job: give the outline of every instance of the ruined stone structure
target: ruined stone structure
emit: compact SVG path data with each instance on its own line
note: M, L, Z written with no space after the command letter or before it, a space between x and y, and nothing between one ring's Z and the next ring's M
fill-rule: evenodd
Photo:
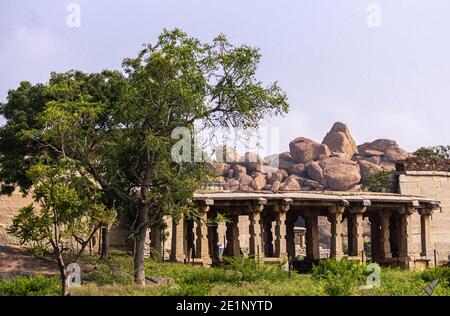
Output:
M318 218L322 216L327 218L331 226L331 239L330 256L339 259L345 255L352 260L365 261L368 254L364 252L364 244L362 222L364 218L369 218L371 225L371 259L381 264L411 268L417 268L434 264L430 258L431 242L431 217L433 212L440 209L439 202L433 199L393 194L371 194L297 192L273 193L225 192L203 192L195 194L195 199L200 215L195 221L191 219L182 219L172 223L170 259L180 262L192 262L205 265L219 263L219 237L218 226L209 222L219 212L231 219L226 224L226 240L224 256L238 256L242 254L240 243L239 216L248 216L248 255L262 262L295 258L294 224L299 216L304 218L306 226L305 242L306 246L306 259L313 262L320 259ZM414 226L412 221L414 216L420 217L420 249L414 247L413 232ZM347 218L348 228L348 253L344 254L343 248L342 221ZM157 249L161 249L160 239L153 239L150 244Z

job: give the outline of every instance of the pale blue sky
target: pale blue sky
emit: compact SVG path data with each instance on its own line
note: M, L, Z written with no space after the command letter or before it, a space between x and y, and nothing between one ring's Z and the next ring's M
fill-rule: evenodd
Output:
M395 138L405 149L412 150L420 146L450 143L450 15L450 0L401 0L379 1L351 0L297 0L285 1L239 0L216 1L182 0L157 1L117 0L54 1L0 0L0 100L4 102L8 89L17 87L19 81L46 82L51 71L64 71L74 68L89 72L105 68L119 69L123 57L135 56L144 42L153 42L163 28L181 27L185 31L207 42L219 33L226 33L235 44L245 43L261 48L263 57L259 72L260 78L267 82L277 80L288 94L291 110L287 117L269 120L268 125L280 127L281 149L286 149L289 141L298 136L307 136L320 142L334 121L342 121L348 124L357 143L383 138ZM67 5L73 1L81 6L81 28L70 28L66 25ZM381 28L368 28L366 21L368 14L366 7L373 1L381 6Z

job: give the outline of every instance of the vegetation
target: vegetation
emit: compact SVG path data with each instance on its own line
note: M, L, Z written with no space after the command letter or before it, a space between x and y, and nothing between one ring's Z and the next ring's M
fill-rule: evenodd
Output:
M194 296L238 295L251 296L303 296L346 295L421 296L426 295L423 289L436 278L441 278L432 295L450 296L450 288L448 280L450 268L444 267L417 271L383 268L381 272L381 288L364 289L359 286L364 285L367 273L365 264L360 265L344 259L340 263L333 260L325 260L315 267L313 273L308 275L285 271L280 266L258 265L251 259L235 258L219 267L209 268L173 263L164 263L150 259L145 260L146 273L151 276L165 277L173 281L166 285L150 285L143 287L134 285L132 264L133 258L122 252L112 251L110 258L100 263L95 257L82 257L82 263L88 268L82 275L82 286L71 288L71 295L115 295L150 296L161 295ZM60 285L57 278L38 277L18 277L10 281L0 281L0 295L57 295L60 291Z
M393 173L387 170L384 170L379 172L371 174L367 174L363 182L362 188L371 192L385 192L389 191L389 188L390 178L392 174Z
M134 58L126 58L123 63L123 71L106 71L90 74L75 71L59 74L53 73L48 84L32 85L25 81L15 90L9 91L6 104L0 104L0 114L5 117L6 123L0 130L0 178L3 193L10 194L18 185L23 192L28 192L33 183L28 170L45 156L52 163L65 158L75 162L81 176L96 182L108 200L123 209L128 209L133 217L130 238L134 239L134 277L137 284L145 284L144 263L144 246L147 227L161 225L163 216L169 214L176 218L179 213L191 214L195 211L190 205L193 193L210 174L203 163L203 153L195 151L193 147L174 147L179 141L179 134L173 133L180 126L190 131L189 144L194 143L194 126L201 130L227 127L240 128L256 127L265 116L285 113L288 109L286 95L276 83L265 85L256 78L256 72L261 56L258 50L246 45L234 46L222 34L209 43L204 43L177 29L171 31L164 30L155 44L149 44ZM201 158L192 163L192 153Z
M99 228L114 221L114 213L107 209L102 203L98 203L101 196L94 184L78 174L77 168L71 161L61 160L56 164L48 165L43 163L32 166L29 170L29 177L35 185L33 192L33 197L38 206L31 204L19 210L18 214L13 219L13 225L8 229L10 233L17 237L20 243L26 246L34 255L39 256L50 253L58 265L60 272L63 296L68 294L68 288L66 283L68 276L63 255L70 249L68 245L70 240L74 240L81 245L74 261L76 261Z
M441 146L426 147L422 147L415 151L414 155L418 157L423 157L427 158L428 157L446 159L450 159L450 145L446 146L440 145Z

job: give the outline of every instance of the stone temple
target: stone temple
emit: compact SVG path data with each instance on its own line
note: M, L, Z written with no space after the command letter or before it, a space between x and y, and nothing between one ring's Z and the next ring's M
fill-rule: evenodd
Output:
M290 142L289 151L262 158L255 153L248 152L241 156L235 151L225 147L220 150L217 161L208 163L217 176L195 194L193 203L198 207L198 218L166 219L166 226L153 228L149 233L149 246L157 251L167 260L207 265L219 263L223 256L249 255L263 262L284 261L288 258L307 263L313 263L322 258L333 257L361 261L370 260L385 265L413 268L420 268L448 262L450 251L450 162L422 160L402 150L394 140L380 139L357 146L345 124L336 122L320 144L302 136ZM2 196L0 200L0 243L13 244L15 240L6 234L5 230L15 212L31 201L17 193L10 197ZM384 170L392 171L389 186L381 193L368 192L361 186L366 176ZM112 229L112 244L123 245L126 238L126 219L122 219L117 227ZM226 216L226 222L220 224L209 221L218 215Z

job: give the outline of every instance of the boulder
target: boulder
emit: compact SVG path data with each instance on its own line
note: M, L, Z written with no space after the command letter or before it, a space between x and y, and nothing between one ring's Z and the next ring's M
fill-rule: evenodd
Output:
M324 176L327 188L334 191L345 191L350 189L359 183L361 179L360 170L359 165L355 162L348 159L344 159L336 157L329 157L331 158L326 158L320 161L319 164L323 171L323 176Z
M311 188L311 190L322 190L324 189L322 185L319 182L307 179L302 184L302 188L303 190L303 186Z
M400 148L396 147L391 147L386 149L384 159L388 161L394 162L408 158L410 155L404 150Z
M230 165L226 163L222 162L217 162L213 161L207 163L207 167L209 167L213 170L215 175L220 176L226 176L228 172L230 169Z
M267 181L269 184L273 184L275 181L279 181L280 183L283 179L283 175L281 173L277 172L270 174L270 178L267 179Z
M242 174L239 180L239 189L242 190L247 191L251 189L251 186L253 179L251 176L244 174L243 176Z
M368 161L375 164L379 165L381 161L381 157L379 156L373 156L369 157L363 156L355 156L354 155L353 160L358 162L362 160Z
M290 152L296 163L306 163L328 157L330 155L330 151L326 145L318 143L310 139L303 137L299 137L294 140L289 144Z
M215 151L216 157L216 161L220 162L233 163L237 162L240 160L240 156L235 149L230 148L226 146L221 146L223 147L217 147Z
M229 191L234 191L239 189L239 181L235 179L228 179L224 185L223 186L224 190Z
M358 163L360 167L362 181L364 181L367 175L377 173L383 170L383 168L378 165L373 163L366 160L359 160Z
M296 163L298 164L295 164L287 170L289 174L293 175L304 176L306 171L305 164L301 163Z
M281 190L284 191L299 191L301 190L301 186L300 185L294 178L289 178L291 179L288 179L284 182L281 185Z
M336 122L331 129L326 135L321 144L326 144L332 152L344 154L345 157L340 158L345 158L352 159L353 155L358 153L358 150L356 144L349 131L348 127L344 124L340 122Z
M280 190L281 188L281 182L279 181L274 181L272 185L271 190L275 192Z
M364 154L362 155L369 157L373 157L377 156L381 157L384 156L384 153L380 151L376 150L367 149L362 153L360 154Z
M247 172L251 173L255 171L261 171L262 167L262 163L263 161L259 155L255 153L251 152L248 152L244 154L244 156L240 158L240 163L246 167L247 171Z
M307 164L306 165L306 173L309 178L321 184L322 185L326 185L325 177L324 177L322 168L321 167L319 164L319 163L313 161Z
M250 185L252 189L257 190L261 190L265 187L266 183L266 180L265 175L261 174L259 174L253 179Z
M242 176L247 174L247 168L241 165L234 165L233 168L233 175L235 179L239 180Z
M395 140L387 139L378 139L372 142L367 142L357 147L359 152L362 153L367 150L374 150L379 151L384 153L385 152L387 148L394 147L399 147L396 141Z
M264 162L271 166L271 167L278 168L286 170L293 166L295 164L295 160L289 152L284 152L284 153L272 155L268 156L264 158Z
M229 169L227 173L226 178L231 179L234 177L234 171L233 169Z

